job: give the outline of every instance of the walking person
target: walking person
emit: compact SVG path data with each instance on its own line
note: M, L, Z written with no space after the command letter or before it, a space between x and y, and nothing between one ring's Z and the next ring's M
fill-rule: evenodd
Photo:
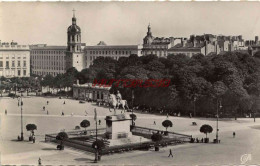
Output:
M33 143L35 143L35 136L33 136Z
M62 104L65 104L65 100L64 103Z
M235 138L236 133L234 131L233 134L233 138Z
M85 116L89 115L88 114L86 109L85 112Z
M47 116L49 113L47 109L47 111Z
M38 161L38 165L41 165L41 158L39 157Z
M49 103L49 101L47 101L47 106Z
M7 110L5 108L5 115L7 115Z
M173 158L172 150L170 148L169 152L169 156L168 157L172 156L171 157Z
M154 120L154 125L156 125L156 122Z
M169 116L167 112L167 120Z
M99 125L101 125L101 120L99 120Z

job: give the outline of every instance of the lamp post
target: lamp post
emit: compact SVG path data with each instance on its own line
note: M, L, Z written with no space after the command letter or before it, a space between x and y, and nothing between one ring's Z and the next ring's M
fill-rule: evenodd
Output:
M134 103L134 91L132 89L132 113L133 115ZM132 127L134 123L133 121L133 117L132 119Z
M195 105L196 100L196 96L194 96L194 118L196 116Z
M23 102L21 97L18 97L18 108L20 105L21 109L21 136L20 140L23 141L24 140L23 133L23 116L22 112L23 108L22 110Z
M218 127L219 113L219 109L223 108L222 107L221 103L221 99L220 102L217 98L217 118L216 129L217 127L216 132L216 143L220 142L219 141L218 138L218 134L219 128Z

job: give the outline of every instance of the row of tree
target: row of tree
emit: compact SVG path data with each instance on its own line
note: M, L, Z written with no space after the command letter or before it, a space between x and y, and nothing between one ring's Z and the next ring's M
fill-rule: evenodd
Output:
M132 87L126 88L122 86L117 87L115 82L110 90L112 94L118 90L122 93L123 98L127 100L131 103L132 97L132 91L134 91L134 104L147 107L159 112L163 111L171 114L175 112L204 116L208 114L215 115L217 107L220 109L220 115L242 116L259 111L260 81L260 60L258 56L255 57L245 53L237 52L229 52L222 54L205 56L198 54L191 57L182 54L174 55L170 55L166 58L159 58L155 55L150 55L138 57L137 55L131 55L128 57L122 57L117 61L108 57L100 57L94 60L93 64L90 68L82 70L81 72L74 72L74 78L79 80L82 83L92 82L95 80L108 79L136 79L140 80L155 79L171 79L169 87L150 87L146 88L140 87Z

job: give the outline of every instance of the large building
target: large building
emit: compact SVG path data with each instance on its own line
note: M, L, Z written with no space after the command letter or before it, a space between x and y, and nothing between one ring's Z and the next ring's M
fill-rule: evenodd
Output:
M29 46L27 45L18 45L18 44L14 42L8 43L1 43L1 40L0 43L0 78L1 76L8 77L29 77L30 75L30 53Z
M65 73L65 55L67 47L65 46L48 46L45 44L40 44L36 45L32 45L30 46L31 66L31 70L32 74L45 76L46 75L48 74L54 76Z
M159 57L166 57L168 54L168 49L174 46L174 37L166 38L153 37L152 34L150 25L149 24L147 34L143 40L143 44L142 53L144 55L154 54L158 56Z
M117 60L121 57L127 57L131 55L131 54L135 54L139 56L141 56L142 46L138 45L106 45L106 43L102 41L101 41L95 46L86 46L84 50L85 61L87 69L90 65L93 65L93 61L98 57L102 56L103 57L110 57L116 60Z
M67 42L66 61L66 69L68 69L72 67L74 67L79 71L80 71L85 68L86 68L86 66L84 54L82 47L84 44L81 43L81 31L80 27L76 24L76 20L75 13L73 13L72 23L73 24L69 26L67 30Z

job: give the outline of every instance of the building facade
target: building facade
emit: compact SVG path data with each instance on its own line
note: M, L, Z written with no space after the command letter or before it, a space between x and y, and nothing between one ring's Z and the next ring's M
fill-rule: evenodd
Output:
M73 24L69 26L67 30L67 41L66 60L66 69L68 69L72 67L74 67L79 71L87 67L86 66L84 57L84 53L82 48L83 44L81 42L81 30L79 26L78 25L77 27L75 14L73 14L72 23Z
M174 39L173 37L167 38L162 37L162 38L157 37L153 37L152 34L150 24L148 27L147 35L144 37L143 42L142 55L147 55L154 54L158 56L159 57L167 57L168 53L168 49L174 46Z
M18 44L14 42L8 43L1 43L1 40L0 43L0 78L1 76L8 77L29 77L30 75L30 53L29 46L27 45L18 45Z
M58 74L62 74L66 72L65 65L65 58L67 46L48 46L45 44L39 44L37 45L31 45L30 48L31 68L31 73L36 75L40 75L44 76L50 74L48 75L57 76Z
M101 101L108 102L109 96L109 91L111 87L106 87L92 86L92 83L88 83L84 84L74 84L73 87L73 98L78 99L84 100Z
M117 60L121 57L127 57L131 55L131 54L135 54L139 56L141 56L142 46L140 45L106 45L105 42L101 41L95 46L86 46L84 50L85 62L87 68L89 68L90 65L93 65L93 61L98 57L110 57L116 60Z

